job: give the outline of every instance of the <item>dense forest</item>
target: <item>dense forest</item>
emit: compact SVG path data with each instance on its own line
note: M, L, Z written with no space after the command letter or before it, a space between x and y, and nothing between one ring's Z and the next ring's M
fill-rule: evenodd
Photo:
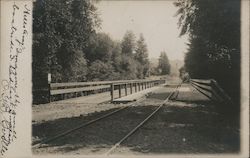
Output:
M206 79L211 78L215 79L228 93L233 98L235 102L239 102L240 98L240 0L179 0L173 4L178 7L178 11L176 15L180 18L178 24L181 30L180 36L187 34L189 35L189 48L185 56L185 64L184 69L189 73L192 78L202 78Z
M42 81L42 79L47 80L47 74L51 72L52 82L77 82L88 81L111 80L143 79L152 74L155 75L165 75L170 73L170 65L166 54L164 51L159 58L160 63L157 68L151 69L148 56L148 52L146 40L141 33L137 38L132 31L127 31L122 39L112 39L108 34L98 32L101 26L101 20L98 16L95 1L85 0L38 0L34 2L33 17L33 71L33 85L35 85Z

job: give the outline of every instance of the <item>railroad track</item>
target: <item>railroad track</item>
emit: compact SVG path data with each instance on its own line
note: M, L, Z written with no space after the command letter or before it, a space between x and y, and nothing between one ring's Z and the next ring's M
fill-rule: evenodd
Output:
M137 101L128 105L115 110L97 118L90 121L82 124L76 127L59 134L52 138L40 141L33 144L32 148L40 148L44 144L55 141L58 139L73 133L90 125L101 121L114 115L121 112L130 107L135 106L140 103L143 99L141 99ZM176 87L167 97L163 102L157 105L157 108L154 108L153 112L151 112L144 117L143 116L142 121L138 121L140 122L131 128L133 129L131 130L126 134L118 141L106 152L105 151L105 155L109 155L113 153L116 148L120 146L126 139L132 135L141 127L160 110L162 106L164 106L165 103L168 102L171 97L176 91L181 84L180 82L180 84L176 86Z
M161 104L159 104L157 108L142 121L134 128L127 134L121 139L111 148L103 155L109 155L113 153L116 148L120 146L126 139L132 135L141 127L151 118L161 109L161 107L165 105L177 90L181 85L183 83L180 83L180 84L176 86L176 87L168 96Z
M92 124L108 117L113 115L126 109L129 107L131 107L137 105L140 101L144 100L142 98L140 99L135 102L131 103L126 106L124 106L120 108L103 115L95 119L91 120L76 127L68 130L55 136L45 140L38 141L32 144L32 148L38 148L42 146L42 144L45 144L56 140L62 137L74 132L75 131L88 126ZM101 103L106 103L104 102L103 102Z

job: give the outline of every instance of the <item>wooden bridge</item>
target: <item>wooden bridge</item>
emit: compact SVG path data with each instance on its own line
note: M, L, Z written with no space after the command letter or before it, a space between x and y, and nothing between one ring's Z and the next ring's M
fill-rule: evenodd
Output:
M136 93L144 90L150 88L160 85L165 83L165 80L120 80L116 81L109 81L87 82L81 82L59 83L52 83L48 84L48 88L47 90L49 103L50 102L72 98L75 98L83 96L87 96L106 92L110 92L110 101L113 102L116 98L120 98L125 95L126 96L129 94Z

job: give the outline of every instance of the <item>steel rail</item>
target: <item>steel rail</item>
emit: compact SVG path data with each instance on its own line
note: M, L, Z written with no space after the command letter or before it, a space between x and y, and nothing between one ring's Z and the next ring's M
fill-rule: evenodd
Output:
M137 101L130 104L126 106L120 108L109 113L105 114L104 115L97 118L89 121L76 127L72 129L70 129L66 131L51 138L45 140L39 141L33 144L32 143L32 148L38 148L43 144L50 142L51 142L58 139L71 133L77 130L92 124L103 119L108 117L119 112L137 104L144 99L142 98L138 100Z
M119 145L120 147L120 144L133 134L142 126L157 112L159 111L162 106L166 104L166 102L168 102L170 98L173 94L174 93L175 93L180 86L181 86L182 82L181 83L176 86L176 87L168 96L156 109L141 122L126 135L120 140L111 148L103 155L110 155Z

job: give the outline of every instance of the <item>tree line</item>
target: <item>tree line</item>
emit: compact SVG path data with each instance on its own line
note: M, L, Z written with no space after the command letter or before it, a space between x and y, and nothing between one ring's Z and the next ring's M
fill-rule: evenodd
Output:
M142 34L140 36L138 40L136 40L136 37L132 31L127 31L124 36L121 42L112 40L107 34L103 33L98 33L93 36L90 42L90 45L85 49L86 58L88 59L87 66L89 72L87 76L87 80L108 80L131 79L141 79L145 78L149 76L149 63L147 46L144 38Z
M88 81L111 80L142 79L151 75L150 63L149 62L147 45L142 33L137 39L133 31L127 31L124 36L120 41L112 39L107 33L97 33L101 25L101 20L98 16L97 9L94 4L96 2L89 0L37 0L34 2L33 15L33 65L33 86L37 83L41 82L41 78L46 78L48 73L51 73L52 78L52 82L77 82ZM170 65L166 53L164 52L160 55L159 64L152 74L157 75L170 73Z
M180 36L188 33L189 39L189 48L185 56L185 64L184 69L189 73L192 78L201 78L205 79L212 78L218 81L221 86L225 89L236 102L239 102L240 98L240 1L236 0L179 0L173 4L178 8L177 15L179 18L178 24L181 30Z

